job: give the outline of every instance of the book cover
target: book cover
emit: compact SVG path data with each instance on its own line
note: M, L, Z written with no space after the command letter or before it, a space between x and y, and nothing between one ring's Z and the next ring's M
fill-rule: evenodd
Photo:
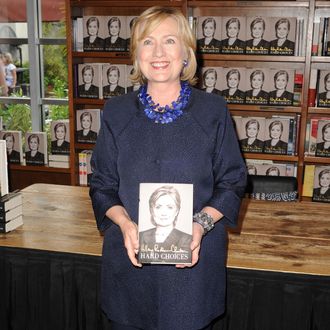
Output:
M261 167L260 175L273 176L286 176L287 169L285 164L283 164L275 163L270 165L268 164L262 164Z
M126 89L125 85L127 73L126 72L126 65L122 64L111 64L107 63L102 65L102 78L103 98L106 99L124 94L126 93Z
M315 166L314 179L313 192L312 201L321 202L330 202L330 166Z
M139 219L138 223L139 235L139 247L138 258L141 263L180 264L187 264L191 263L191 251L190 246L192 239L193 196L193 184L153 183L141 183L139 195Z
M221 33L222 37L221 44L221 54L244 54L246 46L245 47L246 33L246 17L222 17L222 22Z
M89 63L87 64L78 64L78 76L77 97L82 98L97 99L102 98L102 63Z
M264 153L274 154L285 155L287 154L288 146L289 132L289 128L290 120L283 118L266 118L265 140L264 145Z
M317 106L319 107L330 108L330 70L320 70L319 75L318 85Z
M47 155L47 136L45 132L26 132L25 137L25 157L26 165L38 165L40 166L44 165L48 162Z
M70 168L70 164L69 162L57 161L49 161L48 165L49 167L60 168Z
M137 18L137 16L127 16L126 19L126 30L127 34L126 45L126 51L130 52L130 48L131 36L132 30L134 23Z
M270 55L289 56L293 56L295 51L296 29L296 18L292 17L272 17L270 19L272 27L272 39L270 42L270 48L269 53Z
M21 215L22 215L23 211L23 209L22 204L19 205L5 212L0 212L0 222L8 222L12 220Z
M6 142L7 157L7 161L10 163L19 164L23 163L23 158L22 139L22 135L21 131L0 131L0 139L5 140Z
M105 24L107 33L104 42L104 50L111 52L122 52L127 50L127 44L126 40L129 36L129 31L127 31L127 22L126 16L105 16Z
M5 223L6 222L2 223L0 221L0 233L7 233L14 230L20 226L23 225L23 216L21 215L10 221Z
M310 75L310 81L308 93L308 106L311 107L315 107L316 103L317 86L318 74L318 70L313 68L311 68Z
M223 76L225 77L226 87L222 91L222 95L226 100L228 104L244 104L245 100L246 82L245 76L246 72L246 69L242 67L236 68L223 68Z
M247 89L245 95L245 104L258 105L267 105L269 101L269 97L270 85L269 81L270 79L269 74L269 70L266 68L246 68L246 78L247 82L246 83Z
M76 111L76 141L79 143L92 143L92 144L96 143L97 136L99 131L101 122L100 115L100 109L83 109Z
M268 17L263 17L257 16L259 17L247 17L246 20L246 48L245 53L248 55L268 55L269 51L270 43L270 21Z
M318 123L317 134L316 145L315 156L320 157L330 157L330 120L319 120Z
M70 133L69 120L67 119L64 119L60 120L53 120L51 123L51 154L65 155L69 155L70 153Z
M5 195L8 194L9 190L8 183L8 169L7 158L6 145L6 141L2 140L0 140L0 197Z
M16 191L14 192L10 192L4 196L3 195L0 199L0 212L6 212L13 208L14 208L23 203L22 194Z
M219 54L221 50L221 17L203 16L199 16L201 17L197 17L197 53L215 54Z
M104 41L106 28L105 27L104 16L83 16L83 51L103 51L104 49L105 39Z
M126 81L125 86L126 84L126 89L127 93L134 91L138 91L141 86L140 83L135 83L133 84L130 78L130 75L133 74L134 68L132 65L127 65L126 68Z
M223 87L222 84L222 79L223 75L221 67L202 67L201 71L200 72L200 77L199 81L200 89L208 93L211 93L221 95L222 93L221 91Z
M294 95L294 85L295 71L291 69L270 69L270 80L274 82L271 90L269 93L269 105L291 106L293 105Z

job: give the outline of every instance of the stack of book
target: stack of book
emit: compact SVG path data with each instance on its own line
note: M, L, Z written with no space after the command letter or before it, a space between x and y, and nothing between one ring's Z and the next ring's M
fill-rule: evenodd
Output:
M0 198L0 233L6 233L11 231L22 225L23 225L22 204L22 195L18 192L13 192L5 195Z
M80 152L78 156L79 160L79 185L84 186L89 186L92 173L91 167L91 163L90 163L92 155L92 150L84 150Z
M68 168L70 167L70 163L69 160L70 156L68 155L62 155L54 154L50 154L48 157L48 163L49 167L64 168Z

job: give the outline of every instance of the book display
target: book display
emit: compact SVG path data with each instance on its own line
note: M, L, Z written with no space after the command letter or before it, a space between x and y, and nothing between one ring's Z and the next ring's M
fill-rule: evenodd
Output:
M221 94L227 101L229 109L236 123L245 160L257 160L283 165L279 171L280 175L289 174L297 177L299 198L302 198L305 165L326 164L327 157L316 152L318 126L313 122L319 119L327 120L330 116L330 111L325 102L320 102L327 89L326 73L329 69L329 55L327 51L329 32L330 3L312 0L304 2L298 1L287 1L283 2L267 1L238 2L234 1L191 1L186 0L177 2L166 1L161 5L178 7L185 14L196 36L197 42L198 74L198 87L209 93ZM129 55L130 31L131 21L151 4L146 1L132 1L129 5L114 1L75 1L67 0L68 34L68 60L72 102L70 102L70 132L74 139L70 157L72 166L71 170L71 184L79 184L79 167L78 154L83 150L92 150L95 139L85 140L78 137L78 131L82 129L80 115L86 110L102 108L107 98L137 90L140 86L133 86L129 79L133 68ZM94 97L81 97L78 93L79 86L84 84L82 70L85 66L92 66L94 70L93 84L98 87L98 94ZM247 135L247 122L254 118L260 123L257 140L262 141L257 145ZM87 21L94 16L99 22L97 35L93 38L88 34ZM96 40L103 39L103 51L101 46L87 49L85 37ZM275 139L270 137L271 124L278 128L281 136L275 145ZM105 38L111 38L113 44L117 40L117 46L105 48ZM311 53L315 43L322 46L322 53ZM265 176L267 168L260 167ZM114 82L118 87L111 86Z

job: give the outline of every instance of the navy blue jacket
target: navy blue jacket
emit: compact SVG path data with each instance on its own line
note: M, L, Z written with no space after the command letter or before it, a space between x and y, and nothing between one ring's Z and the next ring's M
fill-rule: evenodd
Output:
M246 178L246 168L241 156L231 118L222 97L193 89L189 103L182 116L170 124L157 124L145 116L142 106L138 100L136 92L113 98L106 102L102 125L92 157L93 174L90 191L98 228L104 232L101 297L102 308L109 318L120 323L145 329L170 330L188 330L199 329L205 326L213 319L224 312L225 290L225 263L227 251L227 237L225 225L235 226L240 206L240 199L244 191ZM189 269L177 269L172 265L144 265L142 269L133 267L128 258L120 229L105 217L106 210L115 205L123 205L132 219L137 222L138 216L139 186L140 182L163 183L194 183L194 212L200 211L206 205L212 206L224 214L224 218L203 238L198 265Z

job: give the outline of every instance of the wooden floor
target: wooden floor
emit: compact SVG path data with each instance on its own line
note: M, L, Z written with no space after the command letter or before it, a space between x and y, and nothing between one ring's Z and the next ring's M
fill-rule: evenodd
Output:
M325 204L308 202L292 203L282 203L244 200L240 215L240 227L230 232L229 241L228 267L247 269L299 273L330 276L330 204ZM24 203L23 207L24 225L9 234L0 234L0 246L14 247L101 256L102 242L102 237L97 230L88 193L89 188L46 184L35 184L22 190Z

